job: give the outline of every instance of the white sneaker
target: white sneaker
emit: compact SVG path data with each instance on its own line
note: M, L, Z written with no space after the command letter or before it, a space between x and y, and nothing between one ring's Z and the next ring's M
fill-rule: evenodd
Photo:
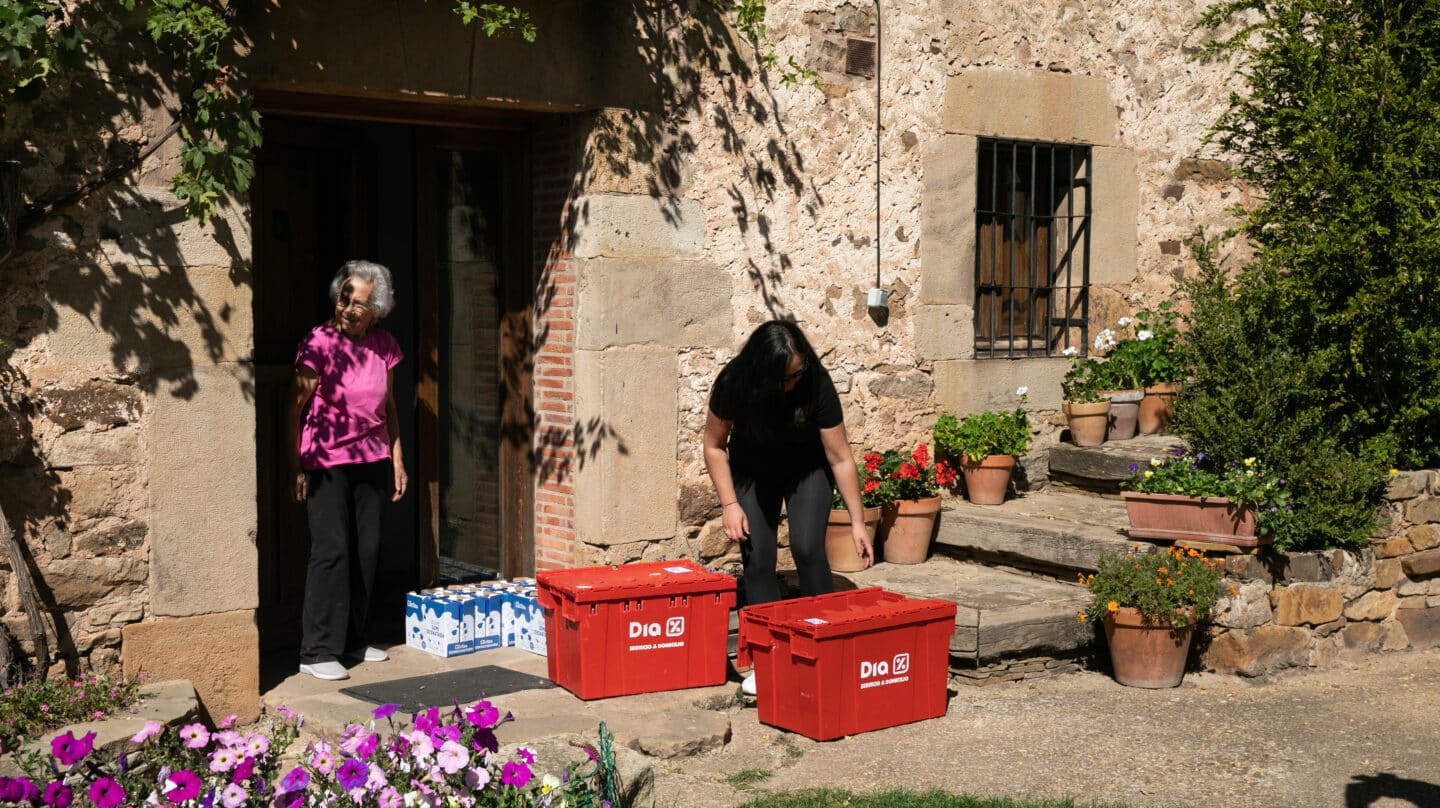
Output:
M344 653L345 658L366 662L383 662L389 659L388 653L381 649L371 646L367 646L363 648L350 650Z
M332 681L348 679L349 675L345 668L337 661L328 661L309 664L300 664L299 673L307 674L319 679Z
M741 690L744 695L754 697L757 693L757 686L755 673L751 672L741 683Z

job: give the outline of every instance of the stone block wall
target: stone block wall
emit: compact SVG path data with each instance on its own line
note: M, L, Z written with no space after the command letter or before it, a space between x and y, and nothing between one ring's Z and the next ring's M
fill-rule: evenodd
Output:
M1440 645L1440 471L1426 470L1395 474L1386 491L1384 509L1389 521L1381 534L1372 537L1369 547L1358 550L1230 556L1225 561L1226 580L1235 593L1222 599L1201 651L1203 664L1216 670L1255 677L1288 667L1324 666L1343 656Z

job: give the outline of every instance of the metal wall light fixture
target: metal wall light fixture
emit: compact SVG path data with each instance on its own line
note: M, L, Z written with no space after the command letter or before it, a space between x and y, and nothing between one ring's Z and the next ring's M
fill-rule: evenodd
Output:
M875 0L875 22L876 30L874 75L875 79L875 285L869 291L867 297L867 306L872 309L885 309L888 304L889 293L881 288L881 96L882 34L881 5L880 0Z

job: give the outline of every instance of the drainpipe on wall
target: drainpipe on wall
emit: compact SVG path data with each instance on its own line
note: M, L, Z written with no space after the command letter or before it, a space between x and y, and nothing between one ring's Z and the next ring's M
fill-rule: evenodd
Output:
M881 288L881 142L882 138L881 113L882 20L880 0L875 0L876 43L875 48L875 166L876 173L875 186L876 233L875 238L875 286L869 290L867 297L867 305L872 311L872 315L879 314L875 310L887 309L889 293Z

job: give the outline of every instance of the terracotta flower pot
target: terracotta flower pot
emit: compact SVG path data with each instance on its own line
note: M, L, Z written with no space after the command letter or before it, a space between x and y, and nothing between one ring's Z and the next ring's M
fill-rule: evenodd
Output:
M882 522L884 530L883 560L889 563L904 564L918 564L926 559L935 524L942 499L938 496L920 500L899 500L882 511Z
M849 510L843 509L830 510L826 535L826 553L831 571L839 572L856 572L865 569L864 560L855 552L851 531ZM862 516L873 542L878 524L881 517L881 507L865 508Z
M1100 395L1108 397L1111 403L1106 436L1106 441L1126 440L1134 438L1136 434L1141 403L1145 396L1144 390L1128 390L1102 391Z
M1072 440L1076 445L1093 447L1103 444L1108 428L1109 412L1112 405L1108 399L1097 403L1084 403L1065 401L1063 405L1067 418Z
M1016 461L1013 455L989 455L976 464L963 456L961 465L965 483L967 499L974 504L985 505L997 505L1004 502Z
M1164 433L1174 418L1174 402L1178 394L1179 384L1166 383L1145 387L1145 398L1140 403L1138 418L1138 426L1140 434L1153 434Z
M1226 544L1239 547L1253 547L1271 542L1268 537L1257 537L1254 508L1238 508L1224 497L1199 497L1122 491L1130 523L1129 535L1133 537L1166 540L1195 540Z
M1116 681L1127 686L1145 688L1170 688L1178 686L1182 680L1193 635L1193 618L1184 629L1174 629L1169 618L1165 618L1147 623L1136 608L1122 607L1107 614L1104 620L1104 630Z

